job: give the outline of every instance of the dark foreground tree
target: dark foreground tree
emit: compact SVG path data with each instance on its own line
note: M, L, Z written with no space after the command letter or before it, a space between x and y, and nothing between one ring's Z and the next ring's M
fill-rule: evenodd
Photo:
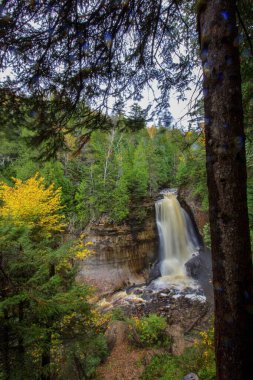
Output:
M250 379L252 375L250 368L252 359L251 350L253 342L252 275L252 263L248 222L246 191L246 174L243 121L240 69L240 65L238 49L238 31L236 25L236 6L234 1L208 1L199 10L199 27L204 77L206 146L207 160L207 171L210 211L209 209L211 232L213 267L213 280L215 299L215 318L217 369L217 379Z
M4 82L3 89L10 88L25 97L33 93L34 111L34 124L40 126L41 137L53 136L59 137L66 126L66 119L81 99L91 106L102 104L107 111L110 97L115 99L114 110L121 110L123 95L132 96L138 100L145 85L158 81L161 94L158 104L165 108L168 104L169 89L175 84L181 91L189 85L194 60L194 41L196 34L193 27L194 17L191 7L196 1L166 0L87 1L77 0L60 0L30 1L2 1L0 55L3 68L12 67L16 75ZM251 380L250 354L253 343L253 314L252 269L246 199L246 176L240 70L235 0L198 0L197 5L201 51L203 63L207 153L207 172L210 206L210 218L212 241L215 298L217 379ZM52 109L43 107L40 100L51 99ZM67 113L61 114L63 106ZM57 119L57 108L61 111Z

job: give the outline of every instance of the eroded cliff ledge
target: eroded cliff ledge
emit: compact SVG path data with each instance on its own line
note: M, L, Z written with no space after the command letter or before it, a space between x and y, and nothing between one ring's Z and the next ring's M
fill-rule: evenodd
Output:
M94 285L103 292L109 292L130 285L143 283L147 278L150 267L158 255L158 236L155 218L155 210L154 201L150 200L144 204L146 215L145 219L141 222L129 219L127 223L120 225L109 224L101 218L100 222L91 224L86 228L85 232L87 236L86 240L94 243L92 248L96 253L82 263L80 272L78 276L78 280L87 282Z

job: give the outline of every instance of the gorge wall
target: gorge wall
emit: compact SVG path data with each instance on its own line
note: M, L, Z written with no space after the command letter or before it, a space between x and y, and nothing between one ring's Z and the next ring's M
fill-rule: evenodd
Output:
M203 211L201 207L201 203L198 198L198 197L193 195L193 192L191 188L187 187L181 187L178 191L178 198L179 202L181 205L187 212L190 215L193 222L197 228L197 230L202 236L203 234L203 228L206 223L208 223L209 219L208 215L208 211Z
M92 248L95 253L83 262L81 266L81 270L78 276L78 280L87 282L94 285L103 292L109 292L130 285L143 283L148 278L149 268L158 256L158 236L155 217L155 209L154 200L144 203L146 214L145 220L141 223L134 220L130 220L126 223L121 225L108 224L105 220L98 223L89 224L85 232L87 236L86 240L93 242Z
M153 263L158 259L159 253L159 241L158 232L156 224L155 203L161 197L160 195L155 198L147 200L142 205L146 215L145 219L141 222L131 218L123 224L119 225L108 223L107 217L101 218L98 222L89 224L85 231L87 241L93 242L92 248L95 253L81 263L81 269L78 275L77 279L81 282L89 283L97 287L99 291L105 294L131 285L144 283L149 279L150 269ZM180 204L186 211L190 217L195 228L199 241L202 242L202 237L201 235L204 224L208 221L208 214L201 210L199 202L192 196L192 192L189 189L185 188L178 191L178 199Z

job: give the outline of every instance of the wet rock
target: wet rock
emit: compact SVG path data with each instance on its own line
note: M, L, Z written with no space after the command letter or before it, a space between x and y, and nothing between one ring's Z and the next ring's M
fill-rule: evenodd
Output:
M196 329L198 331L203 330L209 325L210 317L212 314L212 308L206 300L202 289L193 281L191 281L191 285L175 284L167 284L167 288L163 287L162 288L153 286L151 291L150 285L136 288L132 288L131 292L122 291L109 296L105 299L101 300L102 304L107 307L110 305L114 308L121 307L126 315L130 317L136 316L140 317L149 315L153 313L166 317L167 321L169 325L180 325L184 332L184 338L186 341L188 332ZM137 290L141 290L143 294L135 294Z
M146 302L152 301L152 295L148 293L145 292L142 296L141 296L143 300L148 301Z
M161 276L160 267L160 263L159 261L155 261L151 268L149 275L148 282L149 283Z
M135 295L139 295L143 294L143 290L141 289L136 289L134 292Z
M193 256L190 260L188 260L185 264L187 275L195 279L198 279L200 275L201 269L201 260L199 255L195 255L197 256Z
M181 205L187 212L190 216L192 220L197 227L198 231L202 234L203 234L203 229L204 225L208 222L208 212L204 211L202 211L202 206L198 199L198 197L193 195L193 192L191 187L183 186L179 188L178 195L178 200ZM199 235L199 238L202 239L201 235Z
M199 300L197 301L205 303L206 301L206 297L202 295L198 294L187 294L183 297L194 300Z
M137 297L134 295L132 296L128 296L130 297L125 298L125 302L126 300L128 303L137 304L142 303L145 301L141 298Z
M143 289L141 287L145 286L147 284L145 283L141 283L136 285L135 283L130 286L126 287L125 290L127 294L132 294L132 293L136 294L140 294L143 293Z
M211 253L209 249L201 247L198 255L194 256L188 261L185 264L187 274L197 280L200 284L210 304L213 304L213 297L212 274L212 270Z
M162 297L168 297L168 294L166 293L160 293L159 296Z

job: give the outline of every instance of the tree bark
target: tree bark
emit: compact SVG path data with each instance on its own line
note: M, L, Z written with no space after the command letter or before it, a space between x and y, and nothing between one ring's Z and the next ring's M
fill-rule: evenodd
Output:
M44 347L41 358L41 365L42 369L41 380L51 380L52 376L51 375L51 368L50 370L51 358L50 350L51 344L51 334L52 333L48 332L45 334L44 343ZM49 327L51 326L47 325L47 329L49 329Z
M18 361L20 369L22 369L24 366L24 359L25 351L23 335L20 335L18 339ZM19 325L22 325L22 323L24 319L24 302L20 302L18 306L18 311Z
M42 368L41 380L51 380L50 368L49 368L51 361L50 352L49 348L48 350L45 350L42 354L41 364Z
M3 362L4 378L5 380L9 380L10 378L11 373L10 354L9 330L8 323L8 319L9 319L7 311L5 311L4 314L3 336L2 346L3 348Z
M252 380L253 314L252 281L252 265L246 194L246 166L244 140L240 68L239 52L237 47L238 33L236 25L236 10L235 1L227 0L200 1L200 8L198 12L198 22L204 78L204 98L206 145L207 179L209 195L209 211L212 247L213 275L215 306L215 333L217 380Z

